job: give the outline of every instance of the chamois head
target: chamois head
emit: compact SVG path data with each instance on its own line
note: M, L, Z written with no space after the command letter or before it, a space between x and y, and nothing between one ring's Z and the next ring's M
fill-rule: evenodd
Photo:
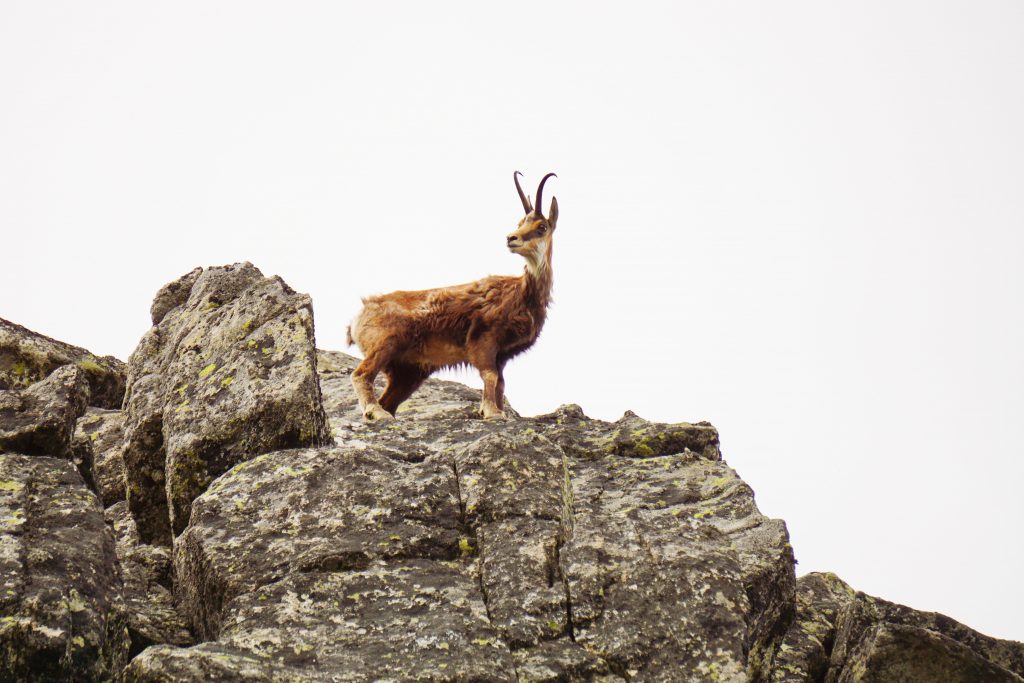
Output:
M537 189L537 210L535 210L529 199L524 193L517 179L520 174L517 170L514 174L514 181L526 215L519 222L516 230L506 237L509 250L526 258L529 265L535 270L544 263L550 250L551 236L556 227L558 216L558 202L553 196L547 218L541 213L543 188L547 179L556 175L552 172L543 177Z

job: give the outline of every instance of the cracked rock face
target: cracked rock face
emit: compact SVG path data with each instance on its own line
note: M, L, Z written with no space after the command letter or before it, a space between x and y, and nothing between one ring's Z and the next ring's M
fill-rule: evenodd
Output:
M116 409L121 407L125 389L126 367L123 362L110 356L98 357L83 349L50 338L0 318L0 389L24 389L46 378L61 365L73 365L81 370L89 387L88 405L103 408Z
M127 662L126 610L122 596L122 583L112 537L105 523L99 503L70 462L59 458L0 454L0 681L109 681Z
M166 544L186 527L192 502L212 480L240 461L277 449L328 443L330 439L317 381L312 309L309 296L293 292L279 277L265 277L253 265L246 263L192 271L159 291L152 312L154 327L147 332L129 361L123 453L128 481L128 502L144 542Z

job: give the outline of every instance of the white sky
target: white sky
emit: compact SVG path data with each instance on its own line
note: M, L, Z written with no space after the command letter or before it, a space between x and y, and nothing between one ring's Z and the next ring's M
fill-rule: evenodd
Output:
M127 357L149 325L148 308L158 287L196 266L247 260L314 297L320 347L344 349L344 329L364 294L444 285L522 269L503 241L522 213L510 176L522 169L530 189L547 170L562 210L555 253L555 304L540 343L506 372L512 404L529 415L575 401L594 417L616 419L625 409L661 421L709 419L721 430L725 457L755 489L763 512L787 520L802 572L831 569L861 590L922 609L940 611L994 636L1024 640L1024 307L1024 5L1018 2L822 2L506 3L0 2L0 316L99 353Z

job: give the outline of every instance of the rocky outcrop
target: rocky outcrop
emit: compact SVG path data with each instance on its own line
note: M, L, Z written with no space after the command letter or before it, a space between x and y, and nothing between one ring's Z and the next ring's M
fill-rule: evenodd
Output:
M349 381L358 360L339 352L315 351L310 300L248 264L195 270L160 290L151 310L153 325L130 360L126 411L85 407L87 384L82 369L67 365L26 388L0 392L0 442L25 453L0 455L0 610L0 680L247 681L668 681L769 682L968 681L1024 683L1024 644L988 638L954 621L858 593L833 574L810 574L797 580L785 523L760 514L749 486L722 459L717 431L708 423L655 424L629 412L615 423L592 419L574 404L545 415L484 422L477 417L479 393L457 383L431 380L400 408L396 422L364 424Z
M259 454L283 448L326 444L330 439L317 382L312 308L309 296L293 292L279 277L268 278L249 263L192 271L159 291L152 310L153 325L129 360L123 454L128 482L128 501L144 542L166 544L186 527L193 499L214 479L235 464Z
M0 456L0 681L107 681L121 670L128 658L127 615L122 596L122 583L112 538L97 500L70 462L57 458L8 454Z
M472 416L480 397L461 386L438 382L430 388L443 408L412 411L394 424L366 426L325 380L325 398L336 433L335 447L280 451L255 457L228 470L195 501L190 524L174 545L177 595L197 634L209 642L188 649L154 648L132 661L130 680L198 680L226 668L248 671L254 680L307 676L312 680L372 680L389 677L501 680L657 679L712 675L739 681L747 675L748 661L763 657L786 629L793 599L793 562L783 523L759 515L751 492L719 458L717 433L708 425L657 425L631 415L614 424L589 419L575 406L541 418L486 423ZM420 622L439 610L458 620L444 631ZM327 380L355 362L332 353L332 365L322 363ZM378 621L383 613L392 626L390 647Z
M121 407L125 389L126 367L123 362L110 356L98 357L83 349L50 338L0 318L0 389L23 389L46 378L57 368L64 365L74 365L82 371L89 387L88 402L90 406L112 409Z

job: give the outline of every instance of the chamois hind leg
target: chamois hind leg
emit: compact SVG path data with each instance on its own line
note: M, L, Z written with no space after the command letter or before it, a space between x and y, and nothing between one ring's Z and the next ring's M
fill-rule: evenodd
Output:
M385 367L383 371L389 380L380 400L380 405L388 412L394 416L399 405L411 396L420 385L426 380L430 373L414 365L396 363Z
M385 355L379 352L369 354L352 373L352 381L359 404L365 419L370 420L388 420L393 419L392 415L381 406L374 393L373 384L375 378L384 365Z
M498 367L498 376L495 389L494 401L498 410L504 412L504 395L505 383L503 375L503 367Z

